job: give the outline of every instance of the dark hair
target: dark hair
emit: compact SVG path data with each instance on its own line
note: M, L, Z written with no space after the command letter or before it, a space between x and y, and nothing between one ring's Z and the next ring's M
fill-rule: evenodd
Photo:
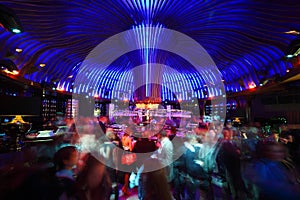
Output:
M158 133L163 137L167 137L168 135L166 131L164 130L162 130Z
M192 134L187 134L184 136L184 140L188 142L189 142L194 139L197 139L196 135Z
M86 191L89 189L94 200L96 198L99 199L109 199L112 187L108 172L107 173L106 168L103 163L102 163L93 156L91 154L87 154L87 159L86 157L85 165L82 171L79 175L77 179L77 186L81 197L84 196ZM105 168L104 172L101 178L101 182L100 183L96 189L88 188L87 187L87 181L88 175L95 166L101 166Z
M170 191L169 185L167 181L167 177L165 172L165 168L162 167L162 165L159 160L151 158L151 159L146 160L144 164L145 169L150 169L154 167L159 169L157 170L143 173L141 176L141 180L142 188L144 196L143 200L154 200L152 199L161 200L171 200L172 198Z
M222 132L225 131L229 131L230 133L231 129L227 127L224 127L222 131Z
M287 155L287 149L283 144L271 141L266 141L268 142L262 142L258 144L257 150L259 157L263 158L267 158L271 160L275 160L280 161L284 160L284 159Z
M54 156L54 162L56 169L56 170L60 170L64 168L65 166L64 161L70 159L70 158L72 154L72 153L77 151L77 148L74 146L67 146L63 147L56 152Z

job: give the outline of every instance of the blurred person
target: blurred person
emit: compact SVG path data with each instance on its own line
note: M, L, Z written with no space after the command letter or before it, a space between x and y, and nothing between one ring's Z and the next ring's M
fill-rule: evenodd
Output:
M142 137L138 138L137 137L137 141L134 146L133 151L133 152L137 153L137 161L136 166L139 167L141 166L144 161L145 160L140 160L143 158L143 154L142 156L139 156L139 153L148 153L153 152L157 149L156 146L155 142L149 138L152 136L152 132L150 130L146 130L142 135Z
M165 169L159 160L154 158L149 158L151 159L146 160L144 164L144 170L142 174L141 174L139 186L138 188L139 192L139 199L142 200L173 200L168 183L167 178L165 171ZM158 169L156 170L152 171L154 170L152 169Z
M216 133L214 130L210 130L205 136L203 139L203 141L202 148L200 148L198 157L202 162L203 160L203 168L207 173L212 174L216 169L216 158L218 151L216 143L217 143L216 137Z
M128 151L132 151L133 149L133 140L131 136L132 132L132 130L128 128L127 128L121 139L122 145L124 150Z
M225 188L224 192L228 199L231 193L233 199L245 199L246 197L246 187L244 182L242 178L241 172L240 151L233 142L232 139L232 132L230 128L225 127L223 130L223 139L221 140L220 147L217 157L217 161L219 173L222 177L224 177L226 181L228 184L229 188Z
M125 151L132 152L133 148L133 140L131 136L133 133L133 131L131 127L127 127L121 139L122 143L122 146ZM129 169L133 168L134 163L136 159L134 156L136 154L128 153L124 152L121 159L121 163L125 168ZM130 170L126 170L126 172L124 172L124 183L122 189L123 194L127 196L131 195L130 194L129 190L128 192L129 186L129 179L130 175L128 171Z
M116 173L115 169L117 166L118 159L117 154L117 149L115 148L118 148L113 142L115 135L112 131L113 130L107 130L106 135L107 138L103 142L100 146L99 149L99 153L101 158L103 162L107 166L107 170L110 175L111 180L116 182Z
M120 151L118 151L118 148L122 149L122 147L121 142L120 142L115 138L119 137L114 133L112 128L108 128L106 132L106 138L101 142L103 142L100 146L99 151L102 162L105 163L106 169L106 170L109 174L112 184L112 194L115 195L115 199L117 199L119 195L118 184L118 171L119 163Z
M248 164L245 170L245 176L246 180L253 184L254 188L256 192L256 198L262 200L270 200L293 199L300 199L300 179L299 174L291 170L285 163L285 159L287 155L287 149L283 144L272 141L267 141L269 142L260 143L258 148L258 152L259 158L253 162Z
M167 179L169 183L171 183L173 179L174 174L173 173L173 145L168 136L168 134L166 130L161 130L157 135L160 145L157 151L153 156L154 157L155 157L162 162L166 169Z
M57 180L58 191L61 196L65 196L66 197L71 196L74 191L75 178L76 174L74 174L74 168L75 168L79 158L79 153L76 147L72 146L65 146L60 149L55 153L54 158L54 163L56 172L55 173Z
M98 120L99 124L103 134L107 133L106 132L106 128L108 124L108 117L104 116L100 116Z
M285 144L288 150L289 155L291 159L296 160L297 144L297 143L294 136L290 130L287 125L281 125L280 128L280 136L279 141Z
M73 198L83 200L109 200L111 195L112 187L111 181L108 173L107 173L105 165L104 165L93 156L90 154L86 154L86 156L84 166L82 170L78 176L76 182L77 188L76 192L73 197Z
M197 140L196 135L191 135L189 134L185 136L185 140L183 148L184 148L182 156L177 160L174 164L179 171L179 174L176 174L176 178L180 180L175 182L175 191L174 195L177 200L182 198L188 200L192 200L197 199L196 191L200 189L200 193L201 198L207 199L210 188L210 178L208 174L203 170L203 162L198 159L199 151L202 146L198 145L198 141ZM182 191L186 187L186 194ZM179 189L181 191L179 195L178 193ZM182 190L180 187L183 187ZM183 176L181 177L178 176Z

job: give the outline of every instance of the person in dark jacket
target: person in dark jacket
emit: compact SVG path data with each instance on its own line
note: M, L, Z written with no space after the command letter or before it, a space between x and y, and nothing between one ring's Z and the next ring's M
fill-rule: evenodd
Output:
M245 199L246 197L246 187L241 174L241 173L240 151L232 141L232 132L230 128L224 128L222 132L223 134L223 139L221 140L220 149L217 156L217 161L220 175L224 177L229 187L229 191L224 191L226 196L229 198L230 193L232 195L232 199Z
M197 199L196 192L199 189L204 190L203 195L208 193L210 186L210 177L203 169L200 163L197 162L200 148L200 146L195 135L189 135L185 136L186 142L184 142L183 150L183 154L174 164L178 170L179 174L178 178L181 179L175 183L175 188L179 189L185 186L186 190L186 194L181 190L180 194L176 193L174 195L177 200L182 198L188 200Z

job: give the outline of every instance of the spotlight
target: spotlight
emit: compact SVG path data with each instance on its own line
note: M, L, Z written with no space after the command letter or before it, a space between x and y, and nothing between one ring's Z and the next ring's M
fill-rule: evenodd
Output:
M23 50L19 48L15 48L17 49L15 51L19 53L21 53Z
M0 26L4 27L4 28L13 33L17 34L23 32L23 28L21 23L18 17L13 10L5 6L0 4Z
M22 30L15 28L11 29L12 32L17 34L22 32L20 31Z
M291 30L283 33L294 35L299 35L300 33L298 30L294 29Z

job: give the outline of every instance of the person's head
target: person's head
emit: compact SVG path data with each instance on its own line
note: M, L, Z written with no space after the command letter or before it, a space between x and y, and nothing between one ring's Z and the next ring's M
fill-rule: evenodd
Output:
M259 148L259 153L261 156L261 157L276 161L281 161L285 159L287 155L287 151L286 147L282 144L275 142L268 142L264 144L260 144Z
M205 134L204 141L202 142L209 143L210 144L215 142L216 132L213 130L211 130Z
M185 141L191 144L194 144L198 142L197 139L196 135L192 134L187 134L185 137Z
M107 139L111 141L113 141L115 138L115 133L113 131L107 130L106 135Z
M231 140L232 138L232 132L230 128L225 127L222 132L223 136L224 139L227 140Z
M167 131L163 129L163 130L160 131L157 135L159 139L161 139L167 137L168 137L168 135Z
M72 169L77 163L79 155L77 148L73 146L66 146L64 147L63 147L56 152L54 156L54 163L56 167L57 170L68 169Z

